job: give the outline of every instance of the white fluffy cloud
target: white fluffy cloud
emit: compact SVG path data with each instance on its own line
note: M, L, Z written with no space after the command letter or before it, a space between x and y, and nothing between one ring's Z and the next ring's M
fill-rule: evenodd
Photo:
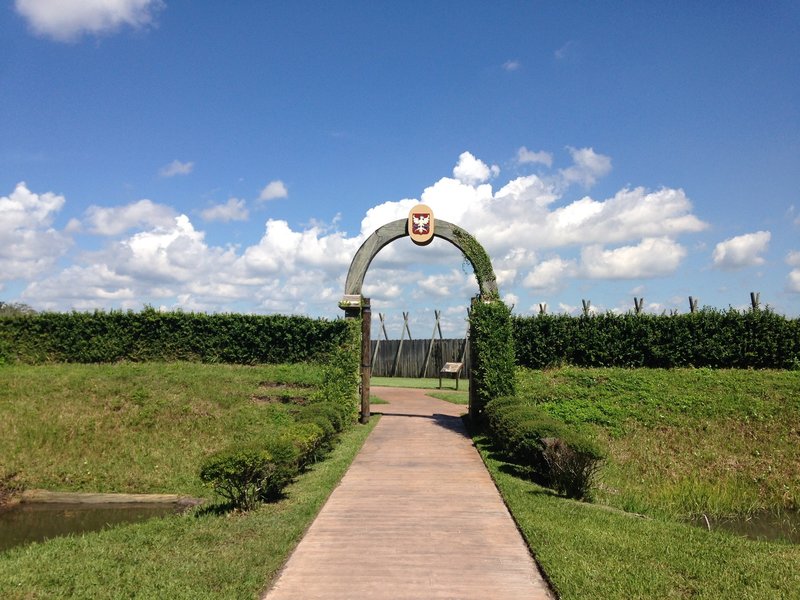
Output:
M714 267L725 270L735 270L750 266L758 266L765 262L761 255L767 250L771 237L771 233L767 231L758 231L758 232L746 234L734 237L717 244L713 252L712 258Z
M576 261L572 260L565 260L559 257L555 257L544 261L536 265L525 278L523 282L524 286L535 290L552 291L557 289L563 284L564 280L575 275L577 271Z
M788 275L788 282L787 287L788 291L795 293L800 293L800 269L793 269Z
M423 277L416 283L424 296L443 297L449 297L455 295L461 295L468 298L471 294L466 290L476 285L476 281L473 275L468 275L461 271L454 269L445 274L435 274Z
M35 276L52 267L72 244L71 238L53 228L52 224L55 216L61 209L65 201L63 196L51 193L37 194L30 191L24 182L20 182L8 196L0 197L0 276L0 280L7 281Z
M800 293L800 251L790 251L786 257L786 262L789 266L794 267L787 276L787 290L796 293Z
M454 177L461 182L468 185L472 185L487 182L490 178L499 175L499 167L495 165L489 166L482 161L478 159L469 152L464 152L459 156L459 160L453 171Z
M125 25L137 28L152 24L156 12L164 6L163 0L15 0L15 10L27 20L34 33L59 41L71 41L86 33L97 35L113 32Z
M551 167L553 162L553 158L552 154L544 151L532 151L523 146L517 150L517 162L520 164L542 164Z
M194 166L194 162L190 161L186 162L182 162L176 159L171 162L160 169L159 173L161 177L169 178L179 175L189 175L193 170Z
M173 209L165 205L157 204L147 199L143 199L125 206L109 207L91 206L86 210L85 219L89 226L89 231L94 234L111 236L118 235L131 229L144 226L155 227L167 227L171 226L176 215Z
M570 147L568 148L573 160L573 166L564 169L560 172L565 184L570 185L574 183L578 183L588 188L594 185L598 179L608 174L611 170L612 166L610 157L597 153L591 148L584 148L578 149Z
M288 197L288 191L282 180L273 180L262 189L259 196L259 200L266 201Z
M686 249L671 239L663 237L661 238L645 238L638 245L626 246L608 250L599 245L586 246L581 252L581 272L585 277L593 279L641 279L665 276L674 273L687 253Z
M379 227L394 219L405 219L416 198L383 203L366 211L358 233L349 235L337 230L335 222L294 227L284 220L268 219L259 238L236 247L211 245L188 217L147 199L119 207L92 207L85 212L84 225L89 232L110 236L104 249L80 255L76 263L51 277L33 279L23 294L24 301L41 308L139 307L147 302L196 310L255 310L335 315L346 272L359 245ZM564 202L563 180L532 175L514 179L495 191L488 181L500 172L467 152L459 157L451 177L444 177L424 190L419 199L432 207L437 218L457 223L475 236L489 252L504 295L520 299L522 289L560 290L572 280L649 278L672 274L687 254L677 238L700 231L707 226L693 214L692 204L681 189L624 189L610 198L597 200L587 197ZM478 293L474 276L458 249L440 239L423 249L400 241L380 251L365 280L364 294L403 311L427 298L440 298L444 308ZM39 232L65 200L51 194L37 196L23 189L28 205L26 214L39 214ZM245 218L246 202L233 198L199 213L207 221ZM573 168L585 169L597 153L575 151ZM282 183L265 196L286 188Z
M225 203L212 206L202 211L200 216L206 221L219 221L223 222L236 221L246 221L249 216L249 212L246 206L245 200L232 197Z

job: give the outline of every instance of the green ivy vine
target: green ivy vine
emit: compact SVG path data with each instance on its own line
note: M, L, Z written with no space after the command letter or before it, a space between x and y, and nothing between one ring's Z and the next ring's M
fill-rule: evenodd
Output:
M456 226L453 229L453 233L459 244L465 258L472 266L481 291L481 296L483 300L488 301L500 299L496 284L496 279L490 259L487 253L481 244L470 234Z

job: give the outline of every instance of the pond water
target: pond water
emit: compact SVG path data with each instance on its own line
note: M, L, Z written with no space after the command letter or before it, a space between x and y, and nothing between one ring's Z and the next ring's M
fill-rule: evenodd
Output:
M714 530L718 529L727 531L753 539L760 540L782 540L800 545L800 512L795 511L778 514L770 512L756 513L747 517L731 518L709 519L707 524L703 516L693 519L691 524Z
M121 523L133 523L156 517L177 514L185 510L186 506L168 503L130 503L84 504L23 503L5 510L0 510L0 552L18 545L49 539L54 537L99 530Z

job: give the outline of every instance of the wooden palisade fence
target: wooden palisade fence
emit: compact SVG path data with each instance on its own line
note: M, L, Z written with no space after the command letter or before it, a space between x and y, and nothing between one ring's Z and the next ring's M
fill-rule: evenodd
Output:
M440 323L441 311L435 310L436 319L431 339L412 339L408 321L409 313L403 312L404 319L400 339L390 340L385 327L385 314L378 313L380 322L377 339L372 340L372 375L385 377L438 378L442 366L448 362L459 362L465 364L460 375L460 379L468 379L470 374L469 364L468 340L466 334L464 338L448 339L443 338Z

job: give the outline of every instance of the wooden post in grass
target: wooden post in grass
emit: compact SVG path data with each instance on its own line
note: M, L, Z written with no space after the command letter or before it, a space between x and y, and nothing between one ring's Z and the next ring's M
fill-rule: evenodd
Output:
M371 363L371 307L369 298L362 298L361 315L361 384L360 421L363 425L368 422L370 417L370 381L372 368Z
M346 294L340 302L339 307L344 310L346 319L361 319L361 336L359 369L360 373L360 423L368 423L370 415L370 405L369 401L371 369L371 318L370 299L363 297L359 294Z

